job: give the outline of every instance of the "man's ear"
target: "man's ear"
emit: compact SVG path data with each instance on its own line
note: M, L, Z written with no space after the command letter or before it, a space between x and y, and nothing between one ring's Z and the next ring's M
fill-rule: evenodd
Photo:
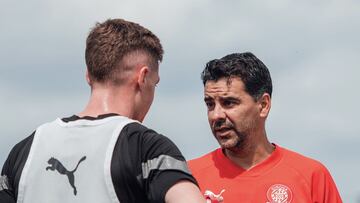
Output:
M271 108L271 96L267 93L265 93L259 98L258 103L259 101L260 113L260 117L266 118L268 115Z
M145 87L146 82L149 72L149 67L147 66L141 66L137 74L138 78L137 76L137 82L141 90L142 89Z

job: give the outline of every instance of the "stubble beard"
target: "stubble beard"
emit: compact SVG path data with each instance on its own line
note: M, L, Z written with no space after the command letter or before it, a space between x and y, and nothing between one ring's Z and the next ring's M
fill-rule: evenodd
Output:
M251 121L243 125L242 131L236 128L234 124L230 124L232 132L230 133L232 134L229 140L221 140L215 136L219 144L223 150L228 150L235 153L241 153L245 151L249 148L251 144L250 141L250 137L255 130L255 121Z
M250 137L255 131L256 125L256 121L252 120L248 120L240 124L236 128L236 125L232 122L228 120L217 121L212 127L212 130L215 137L219 144L223 150L228 150L237 153L241 152L245 150L246 151L249 146L250 145L251 145L250 141ZM216 135L216 128L226 127L230 129L229 135L230 136L221 138Z
M226 144L222 146L222 148L233 152L236 153L237 153L243 150L246 145L247 141L247 137L248 137L246 133L237 131L238 130L233 129L234 131L235 136L231 139L234 139L230 141L233 143L229 143L227 146Z
M237 141L234 147L229 148L227 149L235 153L240 154L247 153L252 150L252 147L258 143L253 143L253 137L255 136L257 127L256 120L251 120L247 122L242 126L244 126L243 131L235 130L237 137Z
M224 149L236 152L239 151L241 151L244 147L246 145L247 141L248 134L244 132L241 132L234 128L234 127L232 124L231 131L233 132L229 132L232 134L226 139L227 138L222 139L217 136L215 131L213 129L213 134L215 138L219 144L222 149Z

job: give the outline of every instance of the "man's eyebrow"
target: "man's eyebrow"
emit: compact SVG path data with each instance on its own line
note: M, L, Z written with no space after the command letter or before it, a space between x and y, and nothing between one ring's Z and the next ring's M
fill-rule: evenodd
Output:
M239 99L239 98L231 96L224 96L219 99L226 100L234 100L238 101Z
M213 99L212 98L208 96L205 96L204 99L204 101L208 101Z

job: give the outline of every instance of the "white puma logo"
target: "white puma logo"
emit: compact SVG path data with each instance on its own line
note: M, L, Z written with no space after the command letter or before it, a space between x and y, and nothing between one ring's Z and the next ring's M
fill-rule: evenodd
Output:
M223 202L224 200L225 199L221 196L224 191L225 193L225 189L224 189L222 190L221 190L220 194L217 195L212 192L213 191L207 190L206 190L204 195L206 199L206 202L209 203L210 203L214 200L216 200L218 202Z

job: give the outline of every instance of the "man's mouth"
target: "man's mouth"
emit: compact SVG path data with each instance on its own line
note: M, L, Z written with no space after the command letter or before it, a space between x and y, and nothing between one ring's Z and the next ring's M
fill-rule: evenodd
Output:
M221 128L216 128L215 130L215 134L218 136L223 137L227 135L230 130L232 130L232 128L226 127L219 127Z

